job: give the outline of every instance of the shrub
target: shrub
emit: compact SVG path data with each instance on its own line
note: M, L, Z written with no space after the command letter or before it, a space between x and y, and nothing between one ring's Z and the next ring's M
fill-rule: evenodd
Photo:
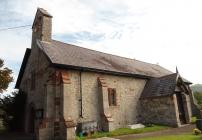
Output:
M199 129L195 128L194 130L193 128L193 132L196 136L197 135L201 134L201 131Z
M7 96L2 99L0 99L0 111L1 109L3 113L2 114L3 124L6 128L7 130L12 131L21 131L23 128L24 113L26 97L26 94L22 92L16 92L12 93L12 96Z
M194 95L195 100L196 99L198 104L201 110L202 108L202 92L195 92Z

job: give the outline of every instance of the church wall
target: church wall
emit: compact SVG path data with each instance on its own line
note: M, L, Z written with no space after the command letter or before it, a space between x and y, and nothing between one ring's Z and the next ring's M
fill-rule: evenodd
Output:
M141 121L145 123L160 124L162 124L172 126L178 126L179 122L179 118L177 116L177 105L175 104L176 100L176 98L175 97L171 95L172 96L168 96L153 98L149 98L141 99L141 113L140 111L141 117Z
M26 133L28 130L30 110L33 106L35 110L38 109L44 109L44 105L46 100L45 98L47 89L46 88L46 83L49 77L50 72L52 71L51 68L47 67L49 66L49 63L46 57L41 50L37 47L33 47L24 72L19 89L24 92L27 93L26 110L25 119L25 129ZM32 89L31 86L31 76L34 72L35 78L35 88ZM39 123L39 122L37 119L35 123L35 128L37 128Z
M72 123L76 124L80 122L97 121L99 128L102 128L104 124L102 120L106 115L110 115L110 131L119 128L124 127L127 125L143 122L161 124L175 126L179 124L179 120L177 120L177 115L176 106L174 102L175 98L173 96L147 99L139 99L147 80L132 77L118 76L97 73L95 72L88 72L73 70L57 70L49 67L49 62L39 48L33 48L24 73L20 87L21 90L28 93L27 108L27 113L29 112L29 107L30 103L34 103L35 109L44 109L44 118L47 129L39 129L40 139L45 139L49 137L55 137L54 121L49 118L54 118L60 122L61 122L61 131L63 123L60 118L64 119L66 125L61 135L68 135L73 137L74 126ZM98 78L103 78L106 88L112 88L116 89L116 98L117 106L109 106L108 99L104 100L105 104L104 113L101 108L103 104L100 95L108 96L107 90L104 92L100 90ZM47 82L50 78L50 75L56 71L66 73L66 82L59 83L55 85ZM34 70L36 74L36 86L34 90L30 89L31 81L31 74ZM56 101L57 95L60 100L60 106L56 107ZM36 121L36 127L37 129L40 123ZM27 119L30 114L26 114ZM54 133L54 136L49 135Z
M139 108L139 98L145 85L146 80L129 77L117 76L108 75L104 74L100 74L92 72L82 72L76 71L70 70L72 71L68 71L70 78L70 84L64 84L64 101L67 103L64 103L64 114L65 118L70 118L74 120L74 122L98 121L98 124L101 125L101 117L103 117L103 113L100 109L101 103L99 87L98 82L98 77L104 78L108 88L116 88L117 106L111 106L107 103L109 112L113 120L112 127L113 129L117 128L124 127L129 124L134 124L138 122L138 118L139 116L138 112ZM82 99L82 106L81 108L81 103L80 99ZM108 102L108 100L103 101ZM81 114L81 109L83 110ZM79 92L82 91L82 93ZM107 94L109 93L104 93Z

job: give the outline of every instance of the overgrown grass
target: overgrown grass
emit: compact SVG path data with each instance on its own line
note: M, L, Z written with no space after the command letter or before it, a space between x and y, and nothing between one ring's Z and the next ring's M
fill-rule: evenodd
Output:
M124 135L133 134L138 134L148 132L152 132L166 129L171 128L167 126L153 125L152 127L148 127L136 129L125 128L121 128L110 132L98 132L88 137L77 137L77 140L81 140L94 138L107 137L111 137Z
M198 135L188 134L183 134L179 135L175 135L161 136L157 137L145 138L137 139L140 140L201 140L202 139L202 135Z

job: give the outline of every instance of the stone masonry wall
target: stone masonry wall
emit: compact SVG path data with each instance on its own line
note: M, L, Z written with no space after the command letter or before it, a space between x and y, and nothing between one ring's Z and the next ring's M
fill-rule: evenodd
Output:
M173 126L177 126L178 125L178 121L176 115L176 106L174 103L175 98L172 96L164 96L166 97L153 98L141 99L141 110L140 115L141 113L141 118L142 122L148 123L161 124Z
M92 121L97 121L102 126L101 121L102 112L100 112L100 98L99 94L101 94L98 87L98 77L104 77L108 88L115 88L117 96L117 106L111 106L109 107L113 120L113 129L117 128L124 127L129 124L133 124L138 122L139 99L140 95L141 94L147 80L133 78L129 77L117 76L107 75L90 72L84 72L74 71L70 70L72 71L68 71L70 75L70 79L71 83L67 85L64 85L64 117L73 119L75 123L79 122ZM82 100L82 108L81 106L81 98ZM81 108L83 113L81 115Z
M25 129L26 133L28 131L29 119L30 116L29 115L31 107L30 105L36 109L44 109L44 107L46 99L46 95L47 89L46 84L49 77L50 73L52 70L53 69L49 68L49 63L47 59L40 49L37 47L33 47L31 51L31 54L27 63L22 79L20 86L20 90L25 91L23 92L27 93L26 111L25 118ZM34 73L35 73L35 88L33 89L31 89L31 74ZM40 122L38 121L40 120L36 120L35 123L35 129L37 129Z

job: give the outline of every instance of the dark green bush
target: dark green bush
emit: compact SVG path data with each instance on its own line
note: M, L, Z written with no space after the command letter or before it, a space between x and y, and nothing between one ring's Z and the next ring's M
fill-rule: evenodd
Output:
M197 101L197 102L200 107L201 110L202 108L202 93L200 92L194 92L194 96Z
M1 99L0 100L0 109L2 113L3 125L8 129L6 130L13 131L22 131L23 129L24 112L25 110L26 94L22 92L15 92L11 95L7 96Z

